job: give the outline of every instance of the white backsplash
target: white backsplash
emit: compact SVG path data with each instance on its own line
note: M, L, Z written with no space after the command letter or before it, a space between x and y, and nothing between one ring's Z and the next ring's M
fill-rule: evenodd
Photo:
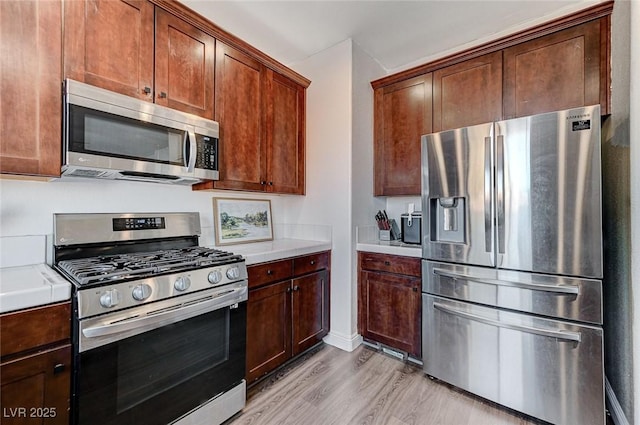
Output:
M11 267L17 267L21 266L45 263L47 254L47 241L48 239L46 235L30 235L26 236L16 236L0 237L0 268Z

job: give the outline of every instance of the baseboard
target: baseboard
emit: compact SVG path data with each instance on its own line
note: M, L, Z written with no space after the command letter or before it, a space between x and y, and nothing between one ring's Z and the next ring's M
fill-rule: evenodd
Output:
M347 336L333 332L331 332L323 339L325 343L333 346L345 351L350 352L354 350L360 345L362 344L363 339L361 335L357 334L351 336Z
M618 401L616 396L608 380L605 375L605 383L606 403L612 420L615 425L630 425L630 423L627 419L621 406Z

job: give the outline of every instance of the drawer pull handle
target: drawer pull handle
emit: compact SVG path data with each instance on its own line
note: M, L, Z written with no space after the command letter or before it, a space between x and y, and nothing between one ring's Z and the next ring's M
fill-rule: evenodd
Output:
M384 261L384 265L386 266L390 266L392 264L388 261Z
M56 364L53 369L53 373L56 374L62 373L65 369L65 365L63 364Z

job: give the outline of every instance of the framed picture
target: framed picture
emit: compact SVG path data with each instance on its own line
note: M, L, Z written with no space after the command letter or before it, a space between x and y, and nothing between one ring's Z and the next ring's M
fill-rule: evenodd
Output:
M273 235L271 211L271 205L270 200L252 199L224 198L213 198L213 203L216 245L221 245L245 243L261 241L273 240Z

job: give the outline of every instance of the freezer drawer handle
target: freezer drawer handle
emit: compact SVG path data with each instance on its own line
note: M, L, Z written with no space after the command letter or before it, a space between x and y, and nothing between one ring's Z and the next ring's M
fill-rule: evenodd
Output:
M489 325L523 332L546 337L555 338L562 340L580 343L581 341L581 334L577 332L573 332L560 330L553 330L543 329L522 325L499 321L474 314L461 311L437 302L433 304L434 308L443 312L470 320L475 321Z
M440 276L448 277L454 280L464 280L484 284L534 290L539 291L549 292L561 295L580 295L580 287L573 285L569 286L549 285L536 283L514 282L492 279L478 278L468 275L453 273L440 269L433 269L433 274Z

